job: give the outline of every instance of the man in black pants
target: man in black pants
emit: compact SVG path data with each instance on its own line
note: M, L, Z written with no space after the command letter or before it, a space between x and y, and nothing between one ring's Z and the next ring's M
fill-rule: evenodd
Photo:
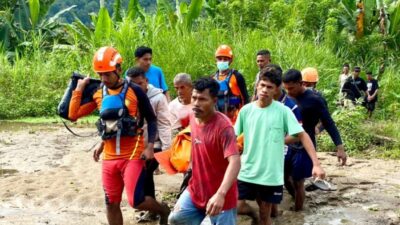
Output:
M352 76L348 78L347 79L342 88L342 92L345 94L345 98L351 100L354 104L358 103L355 101L360 98L364 98L367 87L366 82L359 76L360 74L361 68L357 66L354 69Z
M171 125L170 120L171 116L168 107L168 102L167 97L163 94L163 90L155 87L149 83L148 79L145 75L145 71L139 67L133 67L128 70L126 74L128 79L132 82L138 85L146 94L150 101L150 103L157 118L157 134L156 139L154 143L154 153L169 149L171 144ZM149 196L155 199L155 187L153 174L157 169L159 164L155 159L151 159L146 161L146 174L145 178L144 187L145 196ZM145 213L138 218L138 222L143 222L157 219L157 215L153 213L149 212L150 213ZM145 137L147 136L145 132Z
M365 98L364 103L368 111L368 115L370 119L375 108L375 104L377 100L378 96L379 85L377 80L372 77L372 72L370 71L366 73L367 75L367 89Z
M296 100L300 110L304 129L310 137L315 147L316 145L315 132L315 128L319 121L320 121L329 134L337 149L337 155L339 162L341 161L344 166L347 158L339 132L334 122L331 117L326 105L323 101L322 98L311 91L306 89L302 84L302 75L300 71L294 69L290 69L283 75L283 83L288 94ZM304 182L305 178L311 177L311 172L310 159L302 148L297 149L289 148L285 160L290 160L296 162L292 168L285 168L285 178L288 177L285 181L285 185L289 193L294 194L295 200L295 210L298 211L302 210L305 197L304 186ZM289 165L292 163L285 163L285 165Z

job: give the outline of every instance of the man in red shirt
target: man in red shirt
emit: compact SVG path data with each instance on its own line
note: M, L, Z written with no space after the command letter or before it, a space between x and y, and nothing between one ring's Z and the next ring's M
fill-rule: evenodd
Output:
M215 106L219 88L218 82L210 78L202 78L194 83L194 89L192 94L193 114L190 119L192 143L192 178L190 179L188 188L183 192L175 206L174 210L169 217L169 224L174 225L189 225L201 224L206 215L210 216L211 224L224 225L236 225L236 209L238 194L236 179L240 168L240 158L236 143L236 137L231 123L228 117L219 112L215 111Z

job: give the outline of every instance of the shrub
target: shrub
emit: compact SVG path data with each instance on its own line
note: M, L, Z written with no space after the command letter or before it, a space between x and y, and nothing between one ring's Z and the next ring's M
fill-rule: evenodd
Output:
M352 153L363 150L367 148L371 142L372 137L371 133L364 129L362 125L364 120L366 119L366 109L360 106L355 106L357 107L351 109L347 108L341 108L332 113L332 117L334 120L339 130L346 152ZM322 134L318 136L318 149L322 151L331 151L335 148L327 132L323 132Z

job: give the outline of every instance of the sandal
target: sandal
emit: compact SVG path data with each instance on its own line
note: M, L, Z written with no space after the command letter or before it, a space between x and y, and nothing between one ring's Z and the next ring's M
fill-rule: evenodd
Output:
M335 191L337 190L336 186L335 186L327 181L325 180L323 180L318 178L314 180L311 180L312 185L321 190L326 191Z
M141 223L155 221L158 219L158 215L153 213L149 211L142 211L137 215L135 215L135 218L138 223Z

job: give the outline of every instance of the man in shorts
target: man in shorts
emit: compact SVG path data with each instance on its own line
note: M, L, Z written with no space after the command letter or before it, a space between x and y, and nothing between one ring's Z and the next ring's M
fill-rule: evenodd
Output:
M301 113L303 127L311 139L314 147L316 147L316 141L315 137L316 131L315 127L320 121L330 136L336 146L338 161L341 161L342 166L346 164L347 156L344 150L340 134L332 118L331 117L326 104L322 98L314 93L312 90L307 90L303 84L301 71L290 69L283 76L283 84L289 95L295 99ZM304 184L305 178L312 176L312 160L307 153L303 146L292 146L288 150L285 160L285 172L287 179L285 185L290 194L295 197L295 210L298 211L302 210L305 198Z
M271 215L273 204L278 204L282 201L284 178L284 151L285 135L296 136L302 143L305 147L313 163L313 175L324 179L325 174L318 160L311 140L298 122L290 109L277 101L272 99L281 83L281 75L275 70L269 70L266 68L260 74L260 79L257 86L257 101L251 103L243 107L238 116L235 126L235 131L237 135L244 134L244 149L241 159L242 166L238 177L239 197L239 208L241 205L241 200L256 200L259 207L259 224L266 225L272 224Z
M155 87L149 83L148 79L145 75L145 71L139 67L134 67L127 70L126 75L130 81L139 86L140 86L149 99L152 107L157 119L157 134L156 139L154 143L154 153L164 151L170 148L171 142L171 131L170 114L168 108L168 102L166 97L161 89ZM144 190L145 190L145 196L149 196L156 199L155 191L154 174L159 173L158 167L159 165L156 159L146 160L146 170ZM138 222L144 222L157 219L157 214L150 212L141 212L142 216L138 217ZM146 141L145 144L147 144L148 137L147 132L144 132L144 136ZM144 127L148 126L146 123Z
M116 49L109 47L102 47L95 54L93 58L93 69L99 75L102 82L102 88L98 89L93 95L91 101L81 105L82 94L91 78L79 79L76 89L73 91L69 109L69 119L73 121L91 113L97 109L100 111L100 119L97 125L103 140L104 150L102 165L102 181L105 194L105 199L107 214L107 218L110 225L123 225L123 220L122 213L120 207L121 200L124 187L127 195L129 205L140 210L148 210L160 215L160 224L166 225L169 212L169 208L165 205L158 203L155 199L144 194L145 160L153 158L153 144L155 139L157 126L156 118L146 95L137 85L131 85L126 81L121 78L122 70L122 58ZM145 147L141 128L144 118L148 125L148 145ZM94 154L95 159L98 159L101 152L97 149ZM122 129L115 124L119 124L126 129Z

